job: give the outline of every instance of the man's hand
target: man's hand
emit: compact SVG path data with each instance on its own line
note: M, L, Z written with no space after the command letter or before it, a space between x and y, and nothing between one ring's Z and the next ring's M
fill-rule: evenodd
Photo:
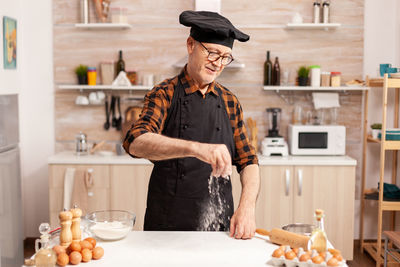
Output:
M216 177L220 177L221 176L225 178L232 174L232 162L230 154L225 144L214 144L198 143L198 145L196 153L196 157L204 162L209 163L212 167L212 175Z
M256 228L255 217L255 208L252 204L248 206L240 206L235 212L231 219L230 226L230 237L233 237L237 239L250 239L254 236Z

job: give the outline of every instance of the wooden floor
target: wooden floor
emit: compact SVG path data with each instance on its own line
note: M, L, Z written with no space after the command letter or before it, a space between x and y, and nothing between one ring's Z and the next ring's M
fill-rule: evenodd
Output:
M353 261L347 261L347 265L350 267L375 267L375 261L366 253L361 253L360 250L359 241L355 239L354 244L354 254ZM24 257L27 258L31 257L34 253L34 240L36 239L26 239L25 242Z

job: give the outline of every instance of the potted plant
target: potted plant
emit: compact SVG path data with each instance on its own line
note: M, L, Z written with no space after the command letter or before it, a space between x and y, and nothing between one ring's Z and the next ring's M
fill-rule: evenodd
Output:
M380 123L375 123L371 125L372 133L372 137L375 139L377 139L380 132L381 132L382 124Z
M87 73L88 67L86 65L82 65L82 64L75 68L75 72L77 76L78 80L78 84L84 85L88 83L87 80Z
M310 69L304 66L301 66L298 70L298 82L299 86L307 86L308 80L309 70Z

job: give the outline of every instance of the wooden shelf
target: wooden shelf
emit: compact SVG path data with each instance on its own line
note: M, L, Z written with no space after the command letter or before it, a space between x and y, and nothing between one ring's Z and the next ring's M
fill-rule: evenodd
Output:
M377 259L377 247L376 242L372 243L367 242L369 243L364 243L363 249L376 261ZM400 266L398 262L390 255L388 253L388 267L398 267ZM381 263L383 263L384 259L384 246L382 246L380 258ZM395 257L400 257L400 253L396 252L391 252L393 253L397 256Z
M360 91L369 90L370 88L371 87L361 86L350 86L330 87L322 87L302 86L297 86L290 85L286 86L263 86L263 89L267 91L276 91L285 90L306 91L349 91L347 90L356 91Z
M388 140L384 142L385 146L385 150L400 150L400 141L398 141ZM381 139L375 139L371 136L368 136L367 138L367 142L374 143L381 143Z
M342 25L339 23L289 23L286 25L286 29L295 30L323 30L336 29Z
M381 140L380 139L376 139L371 136L368 136L367 138L367 142L376 143L381 143Z
M91 30L121 30L130 29L132 25L125 23L86 23L79 23L74 25L77 28Z
M123 86L103 85L93 85L95 86L89 85L69 85L65 84L63 85L58 85L58 88L64 90L125 90L140 91L144 91L151 90L152 86L135 85L131 86Z

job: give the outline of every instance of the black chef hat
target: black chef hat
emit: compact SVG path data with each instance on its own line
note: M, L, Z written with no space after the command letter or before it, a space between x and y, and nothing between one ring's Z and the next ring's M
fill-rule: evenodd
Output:
M215 12L203 11L185 11L180 14L179 19L180 23L186 26L191 27L190 35L196 40L200 42L221 44L222 45L232 48L234 40L236 39L242 42L248 41L250 37L237 29L236 29L228 19Z

